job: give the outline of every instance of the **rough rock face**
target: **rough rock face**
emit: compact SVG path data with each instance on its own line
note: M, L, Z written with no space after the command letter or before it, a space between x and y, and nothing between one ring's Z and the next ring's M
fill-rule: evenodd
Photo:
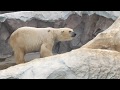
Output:
M15 66L13 66L7 69L3 70L0 71L0 79L120 79L120 69L119 71L120 65L120 53L115 51L106 50L96 49L78 49L67 53L53 56L39 59L36 59L24 64L20 64Z
M41 11L35 12L29 11L25 11L27 12L15 12L11 13L3 14L0 15L0 60L1 62L5 60L13 54L12 50L6 40L11 34L14 31L18 28L22 26L26 26L41 27L57 27L55 28L68 27L74 29L74 30L77 34L77 35L74 40L67 42L57 42L54 47L53 50L54 53L59 53L57 54L68 52L74 49L76 49L87 43L88 41L92 39L99 33L103 31L109 27L113 23L117 16L118 16L119 12L117 14L114 12L107 11L103 13L103 12L98 11L94 12L90 11L89 12L75 11L54 11L47 11L49 12ZM113 16L110 16L110 14L113 14Z
M94 39L90 41L86 44L81 47L82 48L98 49L105 49L119 51L120 53L120 48L119 50L120 46L120 40L119 42L120 36L120 22L119 24L120 20L120 16L114 23L115 24L112 24L109 28L102 32L97 35Z
M58 28L63 27L68 27L74 29L74 30L77 34L76 38L73 41L69 42L61 42L57 43L53 51L57 53L60 53L67 52L75 48L81 47L84 44L93 38L100 32L103 30L107 29L114 21L114 20L106 18L107 17L100 16L96 14L89 15L85 14L84 14L81 16L76 13L74 15L74 13L70 15L69 14L68 18L61 20L63 19L58 20L54 20L54 21L49 20L45 21L46 20L40 20L36 18L32 17L32 18L25 21L24 21L21 19L11 18L12 16L5 19L1 19L2 22L0 24L0 40L1 44L0 51L0 56L1 54L3 55L10 52L10 49L6 48L8 47L7 43L5 43L5 41L10 34L15 30L20 27L25 26L42 27L54 27ZM6 15L8 16L11 14ZM5 18L5 15L4 16Z

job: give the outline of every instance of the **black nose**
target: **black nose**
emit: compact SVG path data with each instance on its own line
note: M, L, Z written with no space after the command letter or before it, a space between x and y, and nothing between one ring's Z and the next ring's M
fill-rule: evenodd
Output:
M76 35L77 34L73 32L72 35L72 37L75 37Z

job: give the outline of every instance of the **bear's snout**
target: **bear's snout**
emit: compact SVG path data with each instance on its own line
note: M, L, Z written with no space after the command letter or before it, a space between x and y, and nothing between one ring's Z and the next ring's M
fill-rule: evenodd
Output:
M71 37L75 37L76 35L76 33L72 32Z

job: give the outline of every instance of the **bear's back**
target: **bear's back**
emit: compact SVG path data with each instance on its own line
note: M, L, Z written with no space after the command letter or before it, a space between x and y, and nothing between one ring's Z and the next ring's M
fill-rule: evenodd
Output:
M22 27L20 28L19 28L11 34L10 38L10 42L11 46L16 47L13 45L16 45L18 47L22 47L23 48L24 47L26 51L29 51L27 52L31 51L35 50L35 51L39 49L41 44L46 41L46 42L50 41L51 36L52 37L50 33L48 32L49 28L42 28L28 27Z

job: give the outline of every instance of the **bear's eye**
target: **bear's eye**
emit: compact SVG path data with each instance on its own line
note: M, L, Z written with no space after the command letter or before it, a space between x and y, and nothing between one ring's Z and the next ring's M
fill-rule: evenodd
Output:
M72 31L69 31L70 34Z

